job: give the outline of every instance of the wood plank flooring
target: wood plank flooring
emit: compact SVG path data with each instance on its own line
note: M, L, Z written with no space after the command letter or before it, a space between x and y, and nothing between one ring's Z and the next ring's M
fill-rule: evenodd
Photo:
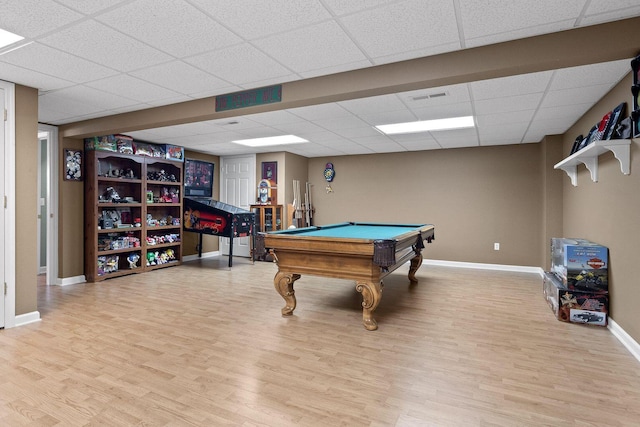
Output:
M375 314L380 328L372 333L362 327L361 298L350 281L304 276L295 283L298 305L293 317L283 318L279 311L285 303L272 286L276 265L235 259L233 269L226 269L226 257L194 261L177 267L90 284L38 288L42 322L0 331L0 426L521 426L637 426L640 421L640 365L606 328L562 323L554 319L542 296L542 281L538 275L422 265L417 274L420 283L410 287L405 266L386 278L382 301Z

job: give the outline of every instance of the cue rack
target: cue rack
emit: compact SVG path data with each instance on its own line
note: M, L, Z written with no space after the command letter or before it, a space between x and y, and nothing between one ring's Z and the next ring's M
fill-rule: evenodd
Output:
M293 225L297 228L313 226L313 208L311 198L311 184L307 182L304 195L304 202L303 202L300 191L300 180L293 180L293 195L294 193L293 206L294 211L293 220Z

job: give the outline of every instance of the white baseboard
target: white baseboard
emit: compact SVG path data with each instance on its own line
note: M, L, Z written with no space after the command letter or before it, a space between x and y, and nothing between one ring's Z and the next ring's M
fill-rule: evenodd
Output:
M203 252L202 257L200 257L196 254L192 255L183 256L182 259L183 262L192 261L200 259L208 258L212 257L221 256L220 251L212 251L214 252L210 252L204 253Z
M429 265L450 267L475 269L492 270L516 272L532 273L539 274L542 278L544 271L542 268L538 267L495 264L473 263L467 262L445 261L439 260L423 259L423 265Z
M636 359L640 362L640 344L637 342L629 335L609 316L608 327L609 331L619 340Z
M86 278L83 274L79 276L64 278L58 278L56 281L56 285L60 286L64 286L77 284L84 283L86 282Z
M40 314L37 310L33 312L27 313L20 315L16 315L15 318L15 327L22 326L40 321L41 321Z

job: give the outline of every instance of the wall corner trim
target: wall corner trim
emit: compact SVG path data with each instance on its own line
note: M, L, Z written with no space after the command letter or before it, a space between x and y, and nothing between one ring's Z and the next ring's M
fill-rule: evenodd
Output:
M609 316L608 328L611 333L619 340L636 359L640 362L640 344L637 342L628 334Z
M83 275L79 275L81 276L77 276L65 278L58 278L56 282L56 285L60 286L64 286L77 284L86 283L86 277Z
M34 312L27 313L20 315L16 315L15 318L15 327L22 326L32 323L38 322L41 321L40 313L38 311L34 311Z

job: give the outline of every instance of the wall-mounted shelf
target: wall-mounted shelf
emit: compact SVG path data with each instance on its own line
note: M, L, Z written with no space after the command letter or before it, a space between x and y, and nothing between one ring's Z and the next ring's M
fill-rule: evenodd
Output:
M577 165L584 164L590 172L593 183L598 181L598 157L607 151L611 151L620 164L621 172L627 176L630 172L630 140L605 140L603 141L596 141L579 151L573 154L555 165L553 169L560 169L565 171L571 180L572 186L577 186Z

